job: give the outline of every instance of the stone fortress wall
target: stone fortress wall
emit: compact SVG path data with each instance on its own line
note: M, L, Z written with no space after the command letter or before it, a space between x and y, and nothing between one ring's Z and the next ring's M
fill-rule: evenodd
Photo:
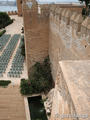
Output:
M38 3L34 0L25 0L23 3L23 17L24 21L25 39L26 59L28 71L29 71L32 66L35 62L39 62L43 61L46 56L49 55L51 63L51 66L53 78L55 82L55 89L53 99L51 115L51 120L61 120L60 116L57 118L55 118L57 113L59 115L66 114L76 114L76 113L81 115L85 114L86 115L90 115L90 110L89 103L90 94L87 92L90 91L89 83L90 75L90 44L90 17L86 17L86 19L83 18L81 14L82 6L72 5L38 5ZM66 118L63 120L89 120L90 116L87 116L89 117L85 119L81 118Z
M87 17L84 21L84 19L81 14L82 13L79 13L72 8L64 8L56 7L52 6L50 9L49 30L49 54L52 65L52 71L54 80L57 72L58 62L62 60L83 60L90 59L90 22L90 17Z
M29 8L28 2L26 3L27 2L23 3L23 10L24 22L25 38L26 53L26 57L28 72L29 70L33 64L39 61L45 60L44 59L48 54L48 45L49 43L48 44L49 39L48 41L49 35L49 21L48 23L49 19L48 14L45 13L43 9L43 12L41 9L41 13L38 13L38 7L37 2L34 2L34 4L32 8Z
M27 2L24 2L23 7L23 13L25 33L26 41L25 39L26 45L26 56L28 69L29 71L30 66L31 66L37 61L41 61L49 54L52 65L52 71L54 80L57 72L57 65L59 60L74 60L85 59L89 59L90 57L89 48L90 50L89 41L90 37L85 35L86 34L90 35L89 34L89 30L85 24L88 24L89 18L84 19L81 14L82 6L68 5L39 5L38 4L36 8L30 9L26 3ZM40 13L38 13L38 6L40 7ZM31 47L32 45L30 45L31 41L32 43L34 47ZM33 56L31 58L30 54L31 55Z
M80 10L79 11L79 12L72 8L67 8L53 6L50 8L49 29L49 54L51 63L52 73L53 77L55 81L55 89L54 93L52 110L51 115L51 120L61 120L62 117L64 117L64 120L89 120L90 118L89 114L90 116L90 107L88 99L90 98L90 94L86 95L90 90L90 87L88 86L90 77L89 78L90 71L88 70L90 66L89 67L90 63L86 61L90 60L90 17L87 17L85 20L82 16ZM79 116L78 118L74 117L73 116L76 114L81 115L81 117ZM64 115L72 115L72 116L72 118L67 117ZM66 66L67 64L70 65L67 70ZM67 73L70 69L70 73L68 75ZM84 77L84 81L80 79ZM66 61L65 65L64 67L64 63ZM83 75L86 73L88 75ZM86 115L86 117L84 116L83 118L83 115ZM86 94L84 91L86 91L87 90ZM85 81L87 84L84 83L84 82ZM77 68L74 67L77 66ZM82 86L83 84L84 88ZM85 66L84 64L85 61ZM78 75L79 73L79 77ZM84 93L84 97L83 95Z

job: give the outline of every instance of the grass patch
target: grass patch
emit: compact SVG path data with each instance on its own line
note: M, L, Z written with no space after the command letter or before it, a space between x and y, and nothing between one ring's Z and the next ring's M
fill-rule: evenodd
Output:
M0 33L0 38L6 31L6 30L2 30Z
M8 80L9 81L1 80L0 81L0 86L5 87L7 86L12 82Z

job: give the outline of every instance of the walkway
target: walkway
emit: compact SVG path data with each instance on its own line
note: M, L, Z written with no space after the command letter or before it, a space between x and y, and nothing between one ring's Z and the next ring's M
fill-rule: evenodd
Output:
M18 15L12 15L11 18L14 19L14 22L10 25L7 27L6 28L6 34L12 34L10 35L17 34L21 34L21 29L23 26L23 18L21 17L16 16Z
M21 97L20 91L18 86L13 86L15 87L11 86L7 87L9 88L1 88L0 86L0 120L26 120L25 112L24 103L24 99L22 95Z

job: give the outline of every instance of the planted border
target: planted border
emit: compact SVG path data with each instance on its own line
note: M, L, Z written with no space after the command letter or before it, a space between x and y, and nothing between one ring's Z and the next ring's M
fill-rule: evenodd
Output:
M7 86L12 82L8 80L9 81L1 80L0 81L0 86L5 87Z

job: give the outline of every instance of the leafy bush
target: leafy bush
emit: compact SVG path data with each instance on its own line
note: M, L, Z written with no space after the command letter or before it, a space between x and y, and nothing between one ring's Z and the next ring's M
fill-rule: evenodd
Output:
M2 30L0 33L0 38L6 31L6 30Z
M82 15L86 15L87 13L87 12L86 8L83 8L82 11Z
M14 20L11 20L7 13L3 12L0 12L0 29L5 27L14 22L12 21Z
M0 86L6 87L7 86L12 82L8 80L9 81L0 80Z
M21 92L21 93L25 95L39 93L44 92L48 92L52 87L53 79L52 78L50 66L49 57L47 57L44 61L43 63L39 63L37 62L32 68L29 76L29 80L24 80L26 79L21 80L21 86L20 84Z

